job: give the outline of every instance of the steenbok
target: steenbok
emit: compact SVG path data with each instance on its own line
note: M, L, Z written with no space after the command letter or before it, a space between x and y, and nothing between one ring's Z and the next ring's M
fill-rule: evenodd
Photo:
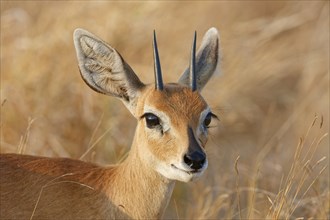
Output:
M117 97L122 100L125 105L137 120L137 126L133 142L128 157L120 165L102 166L77 160L64 158L51 158L12 154L4 154L0 156L1 182L1 219L127 219L131 218L146 219L161 218L168 204L176 181L188 182L200 177L206 169L208 164L205 148L208 137L208 128L214 115L206 102L201 96L200 92L218 68L220 62L218 30L211 28L206 33L195 56L196 40L196 31L194 36L190 64L176 83L163 84L155 32L153 41L155 84L149 85L143 84L132 69L115 49L94 35L82 29L74 30L74 42L81 75L86 84L99 93Z

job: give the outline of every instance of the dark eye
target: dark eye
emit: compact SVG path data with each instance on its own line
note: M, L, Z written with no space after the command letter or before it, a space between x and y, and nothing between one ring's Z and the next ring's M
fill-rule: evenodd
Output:
M160 121L158 117L155 115L151 113L146 113L144 116L146 120L146 124L148 128L153 128L160 125Z
M210 113L205 117L204 121L204 125L207 129L208 128L211 122L212 118L212 114Z
M209 112L205 118L203 124L205 128L209 128L212 120L212 118L214 118L218 120L219 120L217 116L211 112Z

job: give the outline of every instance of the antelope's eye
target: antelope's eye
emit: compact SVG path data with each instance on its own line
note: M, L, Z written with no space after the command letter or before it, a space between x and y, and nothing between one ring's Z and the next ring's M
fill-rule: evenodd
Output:
M148 113L144 114L144 115L146 122L146 124L148 128L153 128L160 125L160 121L158 117L155 115L151 113Z
M207 113L209 114L205 117L204 121L204 125L207 129L208 128L212 120L212 113Z

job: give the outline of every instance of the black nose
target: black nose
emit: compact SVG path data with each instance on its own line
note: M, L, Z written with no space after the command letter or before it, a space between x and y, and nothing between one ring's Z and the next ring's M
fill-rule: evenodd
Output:
M188 153L184 155L184 162L191 168L195 170L197 170L203 167L204 164L206 159L206 155L203 152L195 151L192 153Z

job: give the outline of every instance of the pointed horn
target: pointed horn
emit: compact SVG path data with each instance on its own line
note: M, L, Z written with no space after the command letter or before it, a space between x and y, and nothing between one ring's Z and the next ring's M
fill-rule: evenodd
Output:
M192 91L196 91L197 89L196 75L195 68L196 62L195 64L195 59L196 43L196 36L197 34L195 30L193 41L191 53L190 68L189 79L190 77L190 84Z
M154 62L154 66L155 82L155 86L156 90L163 90L163 84L161 68L158 51L156 37L155 29L154 31L153 34L153 46Z

